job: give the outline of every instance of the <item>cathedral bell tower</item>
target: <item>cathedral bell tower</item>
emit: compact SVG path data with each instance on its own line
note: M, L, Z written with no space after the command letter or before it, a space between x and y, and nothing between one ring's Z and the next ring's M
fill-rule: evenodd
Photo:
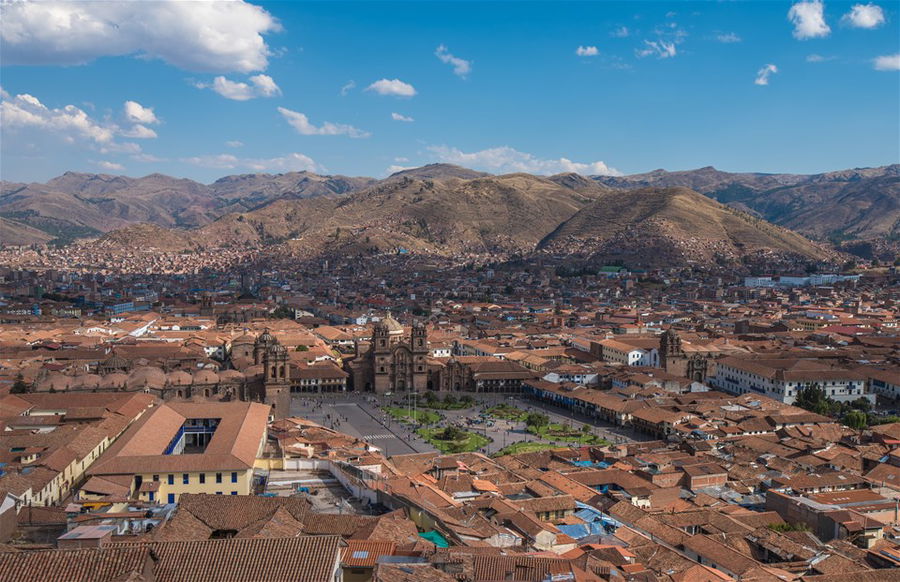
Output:
M285 347L272 338L273 341L261 355L264 373L263 377L264 401L272 407L272 414L277 418L284 418L289 414L290 402L290 366L287 351Z

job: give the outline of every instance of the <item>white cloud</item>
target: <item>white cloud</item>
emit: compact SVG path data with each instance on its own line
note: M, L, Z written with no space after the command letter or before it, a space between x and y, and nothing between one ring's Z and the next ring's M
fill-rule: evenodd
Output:
M277 20L261 7L239 0L227 2L160 0L149 2L68 2L47 0L39 2L3 2L0 6L0 46L6 64L35 64L68 65L84 64L104 56L134 56L159 59L185 70L215 72L248 72L266 70L271 52L262 35L280 29Z
M259 75L251 76L248 83L233 81L223 76L216 77L211 85L203 83L196 83L197 88L210 88L217 93L226 98L239 101L244 101L259 97L272 97L280 95L281 91L273 79L267 75L261 74Z
M373 91L381 95L385 95L403 97L411 97L418 94L413 86L398 79L389 80L387 79L381 79L373 83L366 88L366 91Z
M352 90L356 87L355 81L351 80L342 86L340 92L341 96L345 96Z
M877 5L869 3L870 4L855 4L848 13L843 16L842 21L850 26L857 28L871 29L876 28L885 22L885 18L882 8Z
M829 35L831 30L825 20L824 13L824 4L819 0L809 0L795 3L791 7L788 13L788 19L794 26L793 36L798 39L802 40L820 37L825 37Z
M4 98L0 106L0 114L3 129L33 128L58 135L70 142L76 138L85 139L96 144L107 144L112 142L116 134L116 127L99 123L82 110L73 105L67 105L61 108L48 108L30 94L19 94L12 98Z
M244 146L243 142L236 140L230 140L225 142L225 145L232 148L238 148Z
M415 169L417 166L409 166L391 165L386 170L387 174L392 174L403 171L408 170Z
M629 37L630 33L629 29L625 26L620 26L611 32L609 36L616 38L624 38Z
M742 38L734 32L730 32L717 35L716 40L722 43L730 44L731 43L738 43L742 41Z
M566 158L551 160L538 158L529 153L521 152L507 146L497 147L469 153L464 152L458 149L445 146L428 146L428 150L438 161L457 164L472 168L482 169L494 172L525 172L537 174L554 174L562 172L572 172L588 175L598 174L603 175L622 175L616 170L608 166L603 162L584 163L574 162Z
M136 155L141 153L142 149L137 143L131 142L111 142L99 148L100 153L107 154L107 153L126 154Z
M810 63L819 63L829 61L834 59L835 57L819 55L814 53L807 56L805 60Z
M278 110L289 124L301 135L346 135L352 138L365 138L370 136L370 133L345 124L336 124L329 122L325 122L320 126L313 125L305 114L287 109L279 106Z
M660 59L669 58L676 56L677 52L676 46L674 42L668 42L663 40L654 41L644 40L645 47L642 49L636 49L636 55L641 58L648 56L655 55Z
M125 118L130 122L141 124L158 124L159 120L156 116L152 107L145 107L134 101L129 100L124 103L124 110Z
M577 56L586 57L595 56L599 55L599 49L595 46L578 46L575 52Z
M413 122L414 118L397 113L391 113L391 115L392 119L396 121L409 122Z
M754 82L756 85L765 86L769 84L769 78L772 74L776 74L778 70L775 64L767 64L757 72L757 76Z
M125 167L121 164L109 161L99 161L95 163L97 166L106 170L115 171L124 171Z
M101 121L93 118L83 110L71 104L58 108L49 108L34 96L27 94L19 94L14 97L4 92L0 104L0 119L3 132L38 132L50 135L66 143L71 144L87 142L103 153L138 153L142 149L137 144L129 142L120 143L115 141L116 137L140 139L150 139L158 137L154 130L140 123L125 127L120 126L108 119ZM125 119L131 122L137 118L145 119L147 123L159 123L151 108L145 108L133 101L126 101L123 106Z
M880 56L873 60L874 67L876 70L885 71L895 71L900 70L900 53L890 55Z
M409 162L409 159L405 157L395 157L393 161L398 163L402 163Z
M179 161L193 165L211 168L228 169L248 169L259 172L264 171L310 171L319 172L325 170L308 156L298 153L291 153L284 156L264 159L254 158L242 158L229 154L208 155L183 158Z
M121 130L119 134L124 137L139 139L151 139L157 137L157 133L152 129L140 124L136 124L130 128Z
M141 153L130 156L132 160L145 163L157 163L167 161L166 159L151 154Z
M471 71L471 61L470 61L457 57L450 53L448 49L445 45L441 44L437 48L434 55L444 63L452 65L454 74L464 79Z

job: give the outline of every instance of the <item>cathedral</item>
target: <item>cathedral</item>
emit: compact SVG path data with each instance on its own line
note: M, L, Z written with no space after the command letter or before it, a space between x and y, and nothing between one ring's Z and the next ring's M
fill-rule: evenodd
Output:
M389 314L374 325L371 342L364 352L358 343L356 357L347 363L348 371L351 376L354 390L382 394L388 392L421 392L426 389L428 380L427 363L429 352L425 324L414 324L408 336L398 321Z
M704 382L710 372L709 352L701 349L694 349L686 350L681 338L676 331L670 328L660 337L660 365L668 372L698 382Z

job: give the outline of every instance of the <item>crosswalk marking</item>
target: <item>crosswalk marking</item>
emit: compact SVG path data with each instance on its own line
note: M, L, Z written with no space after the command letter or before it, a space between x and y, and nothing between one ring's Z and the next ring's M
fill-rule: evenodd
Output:
M380 434L376 435L365 435L361 438L366 441L377 440L381 440L391 438L395 438L395 435L391 434Z

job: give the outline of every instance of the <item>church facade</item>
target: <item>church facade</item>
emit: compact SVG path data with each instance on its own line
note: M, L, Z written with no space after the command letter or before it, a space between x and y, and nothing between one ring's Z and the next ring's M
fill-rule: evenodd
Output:
M669 373L703 383L710 374L710 353L706 351L693 349L688 353L683 344L681 338L676 331L670 328L661 335L660 342L659 357L661 366Z
M371 342L365 352L358 343L356 357L347 363L354 390L382 394L389 392L423 392L427 387L428 378L427 361L429 353L426 327L422 324L414 324L408 334L402 325L388 314L384 319L374 325Z

